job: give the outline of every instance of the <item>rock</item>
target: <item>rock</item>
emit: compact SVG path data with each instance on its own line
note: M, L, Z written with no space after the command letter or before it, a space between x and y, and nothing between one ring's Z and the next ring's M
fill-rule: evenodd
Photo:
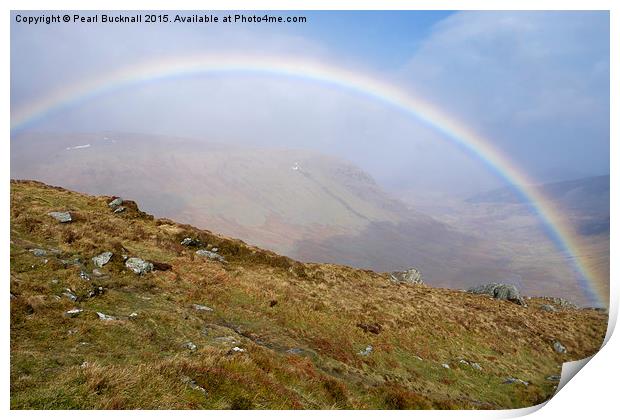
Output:
M184 347L188 349L193 352L197 350L197 345L192 342L189 342L185 343Z
M111 257L113 256L113 252L106 251L92 258L93 263L98 267L101 268L110 261Z
M441 365L442 367L446 369L450 369L450 366L449 365L444 363L444 364Z
M64 212L59 212L53 211L55 212L49 212L48 215L56 219L58 222L63 223L67 223L72 222L72 218L70 213L66 211Z
M546 380L554 382L559 382L561 380L561 376L559 375L553 375L546 377Z
M424 284L422 278L422 273L417 269L412 267L405 271L395 271L390 274L391 280L396 283L419 284Z
M83 369L88 367L89 365L90 364L86 361L85 361L79 366Z
M102 271L97 268L96 268L92 270L92 274L96 277L103 277L107 275L102 272Z
M192 306L195 310L202 311L213 311L213 309L207 306L202 305L198 304L193 304Z
M12 300L16 298L16 296L12 293L10 293L10 299Z
M544 311L549 312L557 312L557 309L553 306L548 304L544 304L539 307Z
M214 247L210 250L213 252L218 252L219 250L219 248L215 247Z
M88 298L92 298L103 294L104 292L104 290L102 286L98 286L88 291L87 296Z
M120 206L115 209L114 209L113 213L117 214L125 211L126 209L125 207L121 206Z
M59 282L59 280L57 279L52 279L51 282L53 284L58 284Z
M68 317L72 318L77 317L80 313L84 312L82 311L84 310L75 308L76 309L72 309L65 312L65 316Z
M82 280L89 281L90 279L90 278L89 274L84 271L80 271L79 275Z
M380 324L376 323L369 324L365 323L358 323L356 326L363 330L365 332L367 332L378 335L382 330L382 326Z
M34 256L39 257L43 257L47 255L47 251L37 248L35 248L30 250L33 254Z
M292 348L286 351L286 352L290 354L302 354L304 352L303 349L299 348Z
M482 370L482 367L477 363L474 362L470 363L470 365L473 369L478 370Z
M548 301L557 306L561 308L576 309L578 308L578 306L567 300L562 298L554 297L548 297L544 296L540 298L547 301Z
M108 204L109 207L114 208L120 206L122 203L123 205L123 200L121 197L117 197L110 202Z
M514 285L495 283L489 283L491 284L480 285L466 290L470 293L479 294L486 294L496 299L509 301L521 305L525 306L525 302L518 290Z
M462 364L469 366L470 364L469 362L463 359L459 360L459 363Z
M74 302L78 300L78 299L77 295L70 290L72 289L67 288L63 294L65 296L70 300Z
M553 345L554 350L558 353L567 353L567 351L566 347L562 345L559 341L555 341Z
M246 350L236 346L234 347L228 351L228 355L232 355L233 354L246 352Z
M116 319L115 317L111 316L105 314L100 312L96 312L100 320L107 321L111 321Z
M153 264L136 257L126 259L125 266L134 272L135 274L142 275L149 272L153 270Z
M505 384L520 384L528 387L529 383L520 379L511 377L509 377L502 383Z
M422 361L424 360L420 357L421 356L416 355L414 356L417 360Z
M192 247L196 247L201 246L201 242L199 240L188 237L186 237L181 241L181 245L186 246Z
M206 389L197 384L197 382L191 378L189 377L185 376L181 378L181 382L185 384L192 389L195 390L199 391L206 395L207 393Z
M129 319L133 319L132 320L137 318L138 316L139 315L135 312L134 312L129 315Z
M370 355L372 353L373 349L372 345L368 345L366 348L358 353L359 355L366 356Z
M225 259L220 255L215 252L210 251L203 249L196 251L196 255L203 257L204 257L221 262L225 262Z

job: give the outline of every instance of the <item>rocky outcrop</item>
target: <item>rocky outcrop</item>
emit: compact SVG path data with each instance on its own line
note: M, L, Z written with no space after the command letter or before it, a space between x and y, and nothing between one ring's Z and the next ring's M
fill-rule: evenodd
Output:
M113 255L113 253L111 252L106 251L92 258L94 265L100 268L104 266L104 265L108 263Z
M126 259L125 266L131 270L138 275L142 275L147 273L153 270L153 264L136 257Z
M391 280L396 283L419 284L424 284L422 278L422 273L417 269L412 267L407 270L403 271L396 271L391 273L390 276Z
M68 223L73 221L71 214L67 211L62 212L52 211L54 212L49 212L48 215L52 217L61 223Z
M518 290L514 285L495 283L489 283L491 284L480 285L466 290L470 293L488 295L496 299L509 301L521 305L526 306L524 300L521 296Z
M211 251L203 249L196 251L196 255L220 262L225 262L225 259L220 255L216 252Z

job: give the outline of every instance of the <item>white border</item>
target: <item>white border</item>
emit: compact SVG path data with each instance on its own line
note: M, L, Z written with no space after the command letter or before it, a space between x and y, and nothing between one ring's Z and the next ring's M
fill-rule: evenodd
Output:
M422 0L414 1L392 0L359 0L354 2L345 0L310 0L296 1L274 0L269 1L231 0L198 1L186 0L167 1L159 0L148 1L138 0L129 3L125 0L94 0L87 2L72 0L47 1L39 0L6 0L1 3L4 9L1 46L4 65L1 69L6 92L10 89L10 35L9 10L51 10L124 10L302 10L490 10L611 10L611 93L611 116L618 115L618 94L620 87L618 79L620 42L620 2L609 0L503 0ZM615 410L616 389L620 371L617 358L620 354L620 346L617 337L609 336L616 322L619 299L617 281L612 281L611 287L610 322L606 345L587 365L583 370L540 410L534 411L539 407L521 410L485 412L388 412L362 411L337 413L341 416L369 418L378 416L427 418L446 417L466 419L513 417L536 411L530 417L540 419L570 417L608 418ZM10 363L8 294L9 274L9 180L10 96L6 94L2 103L2 131L6 136L2 144L0 169L5 181L1 186L4 199L1 204L3 216L1 226L4 240L0 242L3 257L0 264L5 282L5 305L0 305L3 326L2 376L3 382L2 411L9 411L9 367ZM248 412L133 412L89 412L88 416L99 418L112 416L116 417L167 418L171 415L198 419L210 414L219 418L236 418L250 416L254 418L266 418L295 416L303 418L332 416L332 412L319 412L307 411L293 413L256 411ZM619 214L617 187L619 183L619 172L615 170L620 152L618 145L618 123L611 117L611 214ZM21 412L9 412L10 417L23 418L64 417L84 415L76 412ZM618 248L615 241L618 236L618 224L611 223L611 279L617 279L619 274L617 266Z

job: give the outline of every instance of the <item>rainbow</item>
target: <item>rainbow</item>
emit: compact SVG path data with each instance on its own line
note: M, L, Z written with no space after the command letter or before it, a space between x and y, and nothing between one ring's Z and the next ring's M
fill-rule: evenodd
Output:
M263 57L224 55L192 55L147 62L113 71L99 77L77 82L68 87L64 86L11 113L11 132L15 133L51 114L106 93L134 85L173 78L218 73L248 72L308 80L347 90L381 102L397 109L436 130L452 142L483 162L496 174L510 183L530 204L546 227L549 235L561 252L571 260L580 286L590 301L606 307L609 299L605 287L609 279L598 278L589 268L582 256L578 237L559 211L534 185L527 175L487 140L460 122L442 112L430 103L394 85L387 83L376 77L315 61L285 57Z

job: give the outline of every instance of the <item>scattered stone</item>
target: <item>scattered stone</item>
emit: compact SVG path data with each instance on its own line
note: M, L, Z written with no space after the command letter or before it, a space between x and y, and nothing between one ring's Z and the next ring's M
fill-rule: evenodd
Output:
M116 319L115 317L111 316L105 314L100 312L96 312L100 320L107 321L111 321Z
M214 247L210 250L213 252L218 252L219 250L219 248L215 247Z
M103 294L104 292L104 288L101 286L97 286L87 292L87 297L90 298L92 298Z
M246 350L236 346L232 348L231 351L236 352L245 352Z
M480 285L466 290L470 293L479 294L486 294L496 299L509 301L526 307L524 299L520 295L519 291L514 285L495 283L489 283L491 284Z
M102 271L97 268L96 268L92 270L92 274L96 277L102 277L107 275L102 272Z
M181 378L181 382L185 384L192 389L195 390L199 391L206 395L207 393L206 389L197 384L197 382L191 378L189 377L185 376Z
M187 342L184 346L192 352L197 350L197 345L190 341L191 342Z
M33 254L34 256L39 257L43 257L47 255L47 251L37 248L35 248L30 250Z
M78 299L77 295L75 295L75 294L71 289L67 288L63 294L65 296L70 300L74 302L76 302Z
M192 306L195 310L202 311L213 311L213 309L207 306L198 304L193 304Z
M420 361L424 361L423 360L420 356L416 355L414 357Z
M567 351L566 347L562 345L559 341L555 341L553 345L554 350L558 353L567 353Z
M80 271L79 275L82 280L89 281L90 279L90 278L89 274L84 271Z
M303 349L299 348L292 348L286 351L286 352L290 354L301 354L305 351Z
M509 377L502 383L505 384L520 384L528 387L529 383L520 379L511 377Z
M412 267L405 271L400 272L398 271L392 272L390 275L392 281L396 283L419 284L424 284L422 278L422 273L417 269Z
M378 335L382 330L382 326L380 324L376 323L369 324L363 323L358 323L356 326L363 330L365 332L374 334Z
M473 369L478 370L482 370L482 367L477 363L474 362L470 363L470 365Z
M551 375L546 378L546 380L554 382L559 382L561 380L561 376L559 375Z
M53 284L58 284L59 282L59 280L57 279L52 279L51 282Z
M358 354L364 356L368 356L372 353L373 349L372 345L368 345L365 349L359 352Z
M16 298L16 296L12 293L10 293L10 298L11 300Z
M149 272L153 270L153 264L136 257L126 259L125 266L134 272L135 274L142 275Z
M202 249L196 251L196 255L203 257L204 257L221 262L225 262L225 259L220 255L215 252L210 251L208 250Z
M108 251L106 251L92 258L92 260L96 267L102 268L104 265L108 263L113 255L113 253Z
M88 367L89 365L90 364L86 361L85 361L80 365L81 369L82 367L83 369Z
M67 335L71 335L79 333L78 332L78 330L76 329L71 329L67 331Z
M557 309L553 306L548 304L544 304L539 307L544 311L549 312L557 312Z
M450 366L449 365L444 363L444 364L441 365L442 367L446 369L450 369Z
M112 208L120 206L122 203L123 205L123 200L121 197L117 197L110 202L109 201L108 206Z
M460 362L458 363L463 364L469 366L470 366L470 363L467 361L463 359L462 359L458 361Z
M181 245L191 247L197 247L202 245L202 243L197 239L192 238L190 237L186 237L181 241Z
M137 318L138 316L139 315L135 312L134 312L129 315L129 319L133 319L132 320Z
M120 206L115 209L114 209L113 213L117 214L125 211L126 209L125 207L121 206Z
M56 219L58 222L63 223L67 223L72 222L72 218L70 213L66 211L64 212L59 212L53 211L55 212L49 212L48 215Z
M72 309L65 312L65 316L70 318L74 318L78 316L79 314L83 312L83 311L84 310L75 308L76 309Z
M578 308L578 306L571 302L563 298L542 296L541 299L545 300L561 308L576 309Z

